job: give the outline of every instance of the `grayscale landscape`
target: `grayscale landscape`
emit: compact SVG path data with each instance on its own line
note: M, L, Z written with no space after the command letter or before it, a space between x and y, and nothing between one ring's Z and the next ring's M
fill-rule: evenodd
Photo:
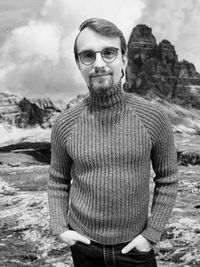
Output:
M69 101L60 96L56 100L49 97L41 97L39 88L37 97L12 93L7 90L1 90L0 95L0 225L0 266L5 267L39 266L50 267L63 267L73 266L69 247L50 234L47 190L48 172L51 154L50 137L52 127L57 117L64 109L68 109L85 99L86 94L74 94L74 98ZM176 203L161 241L154 247L159 267L200 267L200 261L200 74L196 69L195 64L185 60L179 60L178 54L174 45L168 40L157 41L153 33L154 29L144 24L138 24L132 30L128 43L128 64L126 74L127 82L124 86L124 90L142 97L161 106L168 116L173 128L179 168L179 187ZM10 29L24 25L32 13L28 7L24 7L17 16L14 9L23 6L23 1L19 0L17 6L5 14L9 17L13 14L13 20L6 29L0 22L0 42L8 36ZM43 1L30 1L29 2L34 10L39 10ZM150 184L151 198L153 193L154 184L153 180L154 174L152 169ZM38 76L34 76L31 82L36 81ZM6 2L2 1L0 6L4 7Z

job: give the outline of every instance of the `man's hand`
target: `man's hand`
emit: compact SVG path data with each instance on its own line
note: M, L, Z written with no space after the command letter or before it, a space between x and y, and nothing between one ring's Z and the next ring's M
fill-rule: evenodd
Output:
M85 237L81 235L75 231L69 230L68 230L64 232L58 235L60 236L58 237L62 238L60 239L69 245L70 246L74 245L77 241L80 241L81 242L89 245L91 241Z
M137 236L129 243L123 248L121 252L124 254L128 253L130 251L135 247L138 250L142 252L147 252L151 250L152 249L152 245L151 242L144 237L141 234Z

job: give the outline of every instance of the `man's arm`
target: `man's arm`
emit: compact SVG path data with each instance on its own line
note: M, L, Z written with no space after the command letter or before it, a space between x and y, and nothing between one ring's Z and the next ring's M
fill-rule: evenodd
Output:
M71 170L72 160L67 153L66 148L64 137L66 137L66 133L64 133L64 129L61 129L57 120L52 130L51 139L51 162L49 171L48 190L48 196L50 219L50 224L52 231L54 235L62 233L68 229L68 217L69 197L69 193L71 181L70 170Z
M176 154L172 129L168 119L161 110L155 120L155 125L153 133L152 131L153 141L153 146L151 156L152 164L154 171L156 175L154 179L155 185L152 205L151 210L151 215L148 221L148 224L146 228L142 233L142 236L151 241L155 243L159 242L174 205L177 193L178 182L177 158Z

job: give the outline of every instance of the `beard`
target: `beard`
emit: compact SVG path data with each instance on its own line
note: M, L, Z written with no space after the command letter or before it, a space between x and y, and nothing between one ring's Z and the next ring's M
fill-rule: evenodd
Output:
M90 88L95 92L98 94L105 94L103 93L113 87L113 79L112 75L105 75L107 76L93 77L91 75L90 80Z

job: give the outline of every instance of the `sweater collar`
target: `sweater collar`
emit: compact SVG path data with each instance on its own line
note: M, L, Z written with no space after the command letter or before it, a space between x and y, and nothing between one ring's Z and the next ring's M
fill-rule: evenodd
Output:
M124 92L122 88L121 82L120 81L117 85L110 88L105 89L103 88L102 87L101 92L97 91L94 91L92 88L88 87L90 92L89 103L90 101L90 107L92 111L99 111L105 109L111 108L112 107L119 106L123 105L124 101Z

